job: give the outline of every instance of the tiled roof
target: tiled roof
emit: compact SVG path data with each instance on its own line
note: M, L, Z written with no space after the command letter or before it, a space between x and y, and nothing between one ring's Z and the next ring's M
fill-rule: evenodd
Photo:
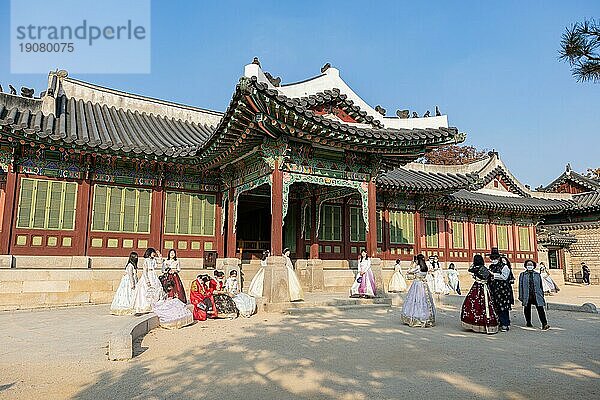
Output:
M15 105L15 100L8 97L14 96L0 93L0 127L6 133L17 134L23 132L23 138L58 145L66 144L89 150L108 149L114 152L120 152L146 155L175 157L195 155L213 132L215 127L135 111L131 111L64 96L56 98L56 113L42 113L41 99L23 99L18 106L6 107L8 105Z
M541 189L541 191L552 192L562 184L568 181L571 181L589 190L597 191L600 190L600 181L587 177L574 171L570 169L570 166L567 166L567 170L547 186Z
M595 211L600 211L600 191L596 191L592 192L588 192L574 195L573 198L575 205L566 211L588 212Z
M477 181L478 177L476 174L465 174L443 173L418 171L400 167L387 172L377 178L377 186L385 190L395 190L417 192L441 192L454 191L469 187Z
M463 190L457 192L446 196L440 200L441 204L461 207L500 212L509 212L540 214L551 214L560 212L569 207L574 203L570 200L558 200L527 197L513 197L494 195Z

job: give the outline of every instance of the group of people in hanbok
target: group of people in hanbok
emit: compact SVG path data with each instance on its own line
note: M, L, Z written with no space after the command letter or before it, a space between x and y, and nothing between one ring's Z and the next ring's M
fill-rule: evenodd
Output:
M289 248L285 248L282 254L285 259L285 266L287 273L288 288L289 300L293 302L298 301L302 301L304 298L304 293L300 281L297 276L290 257L290 252ZM267 258L271 255L269 250L264 250L260 262L260 267L250 283L248 291L248 294L254 297L263 297L265 268L267 267Z
M512 286L515 281L510 262L507 257L499 253L496 247L488 255L490 262L486 267L483 255L475 255L471 266L468 271L473 275L474 282L461 307L461 324L466 329L490 334L509 331L511 323L509 311L515 303ZM436 256L431 257L428 265L423 254L418 254L407 274L414 277L404 301L401 314L401 322L412 327L430 327L435 325L436 312L432 293L447 294L451 291L461 294L458 272L452 262L447 269L448 283L444 280L444 276ZM544 308L545 303L544 294L558 291L558 286L552 281L542 263L539 274L536 270L536 263L532 260L527 260L524 265L525 270L519 276L519 299L523 306L527 327L532 327L531 316L531 306L536 307L543 331L549 328ZM406 290L407 284L398 259L388 288L389 292L401 292Z
M152 312L156 313L162 327L174 329L193 323L193 317L191 312L186 306L185 292L178 274L180 269L175 250L170 250L167 259L163 260L161 254L153 248L148 248L144 254L144 262L141 277L137 280L138 260L138 254L134 251L129 256L122 279L113 299L110 310L112 314L119 315L138 314ZM160 269L163 274L159 277L156 272Z
M205 320L209 318L234 318L240 316L248 317L256 312L256 302L255 298L242 292L237 279L237 270L232 270L226 280L224 272L215 270L213 278L208 275L200 275L191 283L190 302L193 306L193 312L187 306L187 299L185 290L179 274L181 270L180 262L174 249L169 250L167 259L163 259L160 253L153 248L149 248L145 251L142 274L138 280L138 255L135 251L131 253L125 267L124 273L110 307L111 314L118 315L129 315L153 312L158 316L161 326L172 329L178 328L192 324L194 320ZM159 269L162 274L158 275Z
M475 255L469 271L473 274L474 282L462 305L461 312L461 321L464 328L483 333L492 334L509 331L511 323L509 312L514 304L514 296L512 286L515 281L510 262L507 257L501 255L496 247L488 255L491 263L486 267L483 255ZM525 270L519 276L519 298L524 308L524 314L527 327L533 327L531 320L531 306L536 306L543 331L549 329L544 308L545 302L542 275L535 270L537 264L532 260L527 260L524 264Z

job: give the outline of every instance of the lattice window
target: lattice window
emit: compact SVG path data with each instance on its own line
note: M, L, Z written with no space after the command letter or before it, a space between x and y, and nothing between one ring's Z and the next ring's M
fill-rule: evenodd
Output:
M414 244L414 213L401 211L389 211L389 219L390 243L397 244Z
M518 227L519 246L519 250L522 251L531 251L530 242L529 232L529 228L527 227Z
M452 221L452 247L456 249L462 249L465 247L464 244L464 223L460 221Z
M488 249L487 248L487 238L486 225L482 223L476 223L475 225L474 223L475 237L475 249L480 250Z
M17 228L41 229L54 230L73 230L75 223L76 200L77 194L77 183L73 182L66 182L37 179L23 178L21 181L17 219Z
M436 248L439 246L438 239L438 224L437 220L433 220L427 219L425 228L426 234L426 240L427 248Z
M171 234L209 236L214 236L216 196L205 194L194 194L174 192L167 192L166 196L165 213L165 234Z
M509 226L507 225L498 225L496 226L497 238L497 242L498 248L499 250L508 251L509 249Z
M330 241L341 241L341 207L333 205L322 205L321 210L321 231L319 236L321 240Z
M151 198L152 194L151 189L141 189L102 185L95 185L92 213L92 231L109 232L150 233Z

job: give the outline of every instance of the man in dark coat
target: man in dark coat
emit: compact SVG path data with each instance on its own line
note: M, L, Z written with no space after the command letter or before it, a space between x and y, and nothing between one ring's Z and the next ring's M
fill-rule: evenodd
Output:
M512 305L512 288L510 284L511 272L510 268L508 266L501 262L501 255L496 247L494 247L488 256L490 259L490 270L493 274L493 278L490 282L490 291L493 299L494 307L499 319L500 327L500 331L505 332L509 330L510 326L510 317L509 312Z
M536 264L533 260L527 260L524 264L526 270L519 275L519 299L522 303L524 307L524 313L527 325L527 327L532 327L531 320L531 306L535 304L540 321L542 325L542 330L547 330L550 328L547 321L544 308L545 304L544 294L542 286L541 275L536 271L534 271Z
M589 285L590 285L590 271L589 267L584 263L586 262L582 262L581 264L583 279L584 284Z

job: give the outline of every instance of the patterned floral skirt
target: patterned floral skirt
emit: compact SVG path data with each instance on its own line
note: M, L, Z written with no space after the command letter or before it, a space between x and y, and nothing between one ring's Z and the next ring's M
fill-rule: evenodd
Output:
M238 315L238 309L234 301L229 295L225 294L213 294L214 301L218 314L219 318L236 318Z
M469 329L481 333L494 334L498 332L498 319L494 307L493 301L488 287L487 282L476 279L463 303L461 313L461 319L462 325L465 329Z

